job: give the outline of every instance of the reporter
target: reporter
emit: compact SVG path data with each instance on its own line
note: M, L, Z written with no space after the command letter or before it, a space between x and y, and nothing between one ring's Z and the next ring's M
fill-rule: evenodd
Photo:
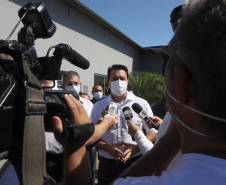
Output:
M104 118L98 120L98 122L95 126L95 130L93 134L87 142L82 144L71 144L63 140L61 135L63 131L63 127L66 126L59 117L55 116L53 118L53 131L56 139L64 148L65 169L64 172L65 184L70 184L76 182L79 184L90 184L89 164L86 152L86 147L93 144L107 131L113 127L118 123L118 114L108 118L107 114ZM80 101L79 101L71 95L66 94L64 98L70 110L71 116L71 124L76 125L86 124L91 122L88 116L86 111ZM72 162L75 160L76 158L76 162ZM74 172L73 169L77 169ZM70 174L73 173L73 175Z
M142 154L143 155L144 155L151 150L154 145L153 144L150 140L147 139L147 138L141 130L139 126L135 125L132 121L128 120L127 119L128 125L128 130L130 135L135 138L135 142L136 141L139 148Z

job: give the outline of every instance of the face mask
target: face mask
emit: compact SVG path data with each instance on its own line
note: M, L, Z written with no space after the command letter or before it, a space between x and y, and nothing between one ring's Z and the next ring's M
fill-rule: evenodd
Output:
M95 92L94 94L94 98L98 100L102 98L103 94L102 92Z
M67 91L72 91L70 92L76 91L78 95L80 91L80 86L66 86Z
M125 94L127 90L127 82L119 80L111 82L110 81L111 87L110 87L112 94L113 94L117 96L121 96Z
M219 118L202 112L186 105L182 104L169 93L165 85L164 92L164 97L167 94L173 101L182 106L185 108L186 108L196 113L201 115L218 121L225 122L226 122L226 119ZM170 111L170 112L175 119L183 126L190 131L198 135L212 139L217 139L213 137L197 131L193 129L184 123L173 113L172 109L168 106L168 107Z

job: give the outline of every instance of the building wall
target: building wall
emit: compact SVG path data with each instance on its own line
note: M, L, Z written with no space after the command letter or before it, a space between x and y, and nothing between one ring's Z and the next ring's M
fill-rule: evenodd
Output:
M88 60L90 61L90 67L86 70L81 69L71 64L67 61L63 60L61 68L62 71L74 70L79 73L83 85L88 86L88 93L92 99L91 90L94 83L94 73L105 75L107 75L107 68L113 64L123 64L127 66L130 72L133 70L137 71L145 69L147 70L146 61L149 61L149 58L156 58L150 53L142 52L138 47L133 46L122 39L85 14L77 10L77 8L68 4L64 1L48 0L42 1L46 6L49 13L57 28L56 32L50 39L37 39L35 42L35 46L38 56L45 56L49 47L60 43L64 43L69 45L76 51ZM6 39L9 34L16 24L19 19L18 14L19 9L29 1L26 0L1 0L1 4L0 9L2 18L0 18L1 32L1 39ZM13 35L10 40L17 40L17 34L19 30L23 25L22 22ZM148 71L159 71L153 67L157 63L153 61L153 65L147 66L151 67Z
M143 53L141 62L138 67L140 68L140 71L148 71L154 73L161 74L162 72L162 54L159 48L159 50L153 49L155 50L149 49L145 49L147 50Z

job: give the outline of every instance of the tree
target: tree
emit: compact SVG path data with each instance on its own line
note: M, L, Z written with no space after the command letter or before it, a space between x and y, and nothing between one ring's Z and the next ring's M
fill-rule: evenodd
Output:
M135 95L144 99L148 101L148 102L151 106L156 104L160 102L162 99L162 94L164 86L164 78L160 75L155 73L145 72L139 72L133 71L135 72L131 72L129 76L129 81L133 86L133 91Z

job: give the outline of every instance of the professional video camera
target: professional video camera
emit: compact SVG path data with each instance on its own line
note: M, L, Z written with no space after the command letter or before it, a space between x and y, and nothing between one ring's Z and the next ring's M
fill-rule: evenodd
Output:
M61 78L60 74L60 70L62 59L66 59L73 64L83 69L87 69L89 67L89 63L87 60L77 53L69 46L65 44L60 44L50 47L45 57L37 57L36 51L34 47L35 39L39 38L43 38L43 39L52 37L56 30L56 26L52 21L44 4L40 3L33 3L31 2L21 8L18 13L20 18L21 18L12 32L6 40L0 40L0 159L7 157L5 156L17 155L21 156L22 151L17 151L19 147L22 149L24 134L24 129L25 117L31 115L45 115L45 120L51 124L51 120L52 116L61 113L66 120L69 120L69 114L63 96L68 91L49 91L43 92L41 85L38 80L39 79L53 80L54 81ZM21 20L25 26L20 29L18 36L18 41L13 40L9 40L11 36L20 22ZM49 57L50 50L54 48L53 57ZM36 97L41 92L41 100Z

